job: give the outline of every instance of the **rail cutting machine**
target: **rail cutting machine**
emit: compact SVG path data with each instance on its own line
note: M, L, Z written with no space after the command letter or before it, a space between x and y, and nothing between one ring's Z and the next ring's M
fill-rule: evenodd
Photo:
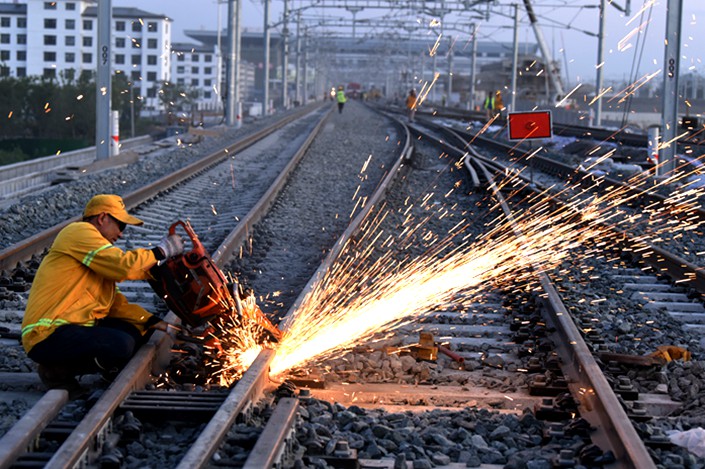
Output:
M173 312L186 324L192 327L197 327L227 316L236 317L243 326L253 322L275 341L279 341L283 333L269 321L259 308L253 298L248 298L240 289L237 283L228 282L223 274L206 251L190 224L179 220L170 226L169 235L175 234L178 226L182 227L191 241L192 249L155 265L150 271L153 278L149 282L154 291L164 300L169 309Z

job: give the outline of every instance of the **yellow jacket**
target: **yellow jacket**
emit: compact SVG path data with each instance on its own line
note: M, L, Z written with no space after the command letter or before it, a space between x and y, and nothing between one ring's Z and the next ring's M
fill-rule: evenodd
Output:
M406 105L407 109L414 109L416 106L417 97L416 96L408 95L406 99Z
M123 294L119 292L116 283L125 280L150 279L149 270L157 261L151 250L141 249L125 252L113 245L101 235L97 228L86 222L74 222L62 229L38 269L31 288L22 325L22 342L27 353L35 345L49 336L57 327L68 324L94 326L96 320L108 316L121 319L133 324L144 334L146 328L145 323L153 316L138 305L129 303Z
M347 100L345 94L346 93L342 90L338 90L336 94L336 98L338 103L345 103Z

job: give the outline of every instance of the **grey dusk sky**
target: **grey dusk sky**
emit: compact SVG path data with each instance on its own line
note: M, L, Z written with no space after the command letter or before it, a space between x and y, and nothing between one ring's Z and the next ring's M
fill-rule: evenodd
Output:
M635 79L662 69L667 0L632 0L630 17L608 5L604 74L607 79ZM595 82L598 39L583 32L597 33L599 24L599 0L533 0L534 8L543 27L543 34L554 58L562 63L563 76L568 75L571 83ZM138 7L149 12L163 14L173 19L173 40L180 42L189 41L182 31L196 29L217 30L219 11L221 24L224 28L227 4L213 0L113 0L112 5ZM705 23L705 0L684 0L682 23L682 51L681 73L691 70L703 73L703 48L695 42ZM477 20L480 40L512 41L511 18L505 17L513 11L508 5L495 8L501 14L491 14L489 21ZM253 31L263 31L263 7L262 1L243 0L242 26ZM306 10L303 16L352 19L352 14L344 10L329 10ZM520 40L535 42L535 38L520 0ZM394 20L425 25L430 23L432 16L408 15L403 18L392 13ZM279 22L283 9L283 0L273 0L270 4L270 23ZM391 13L378 10L366 10L357 14L357 18L380 18ZM452 33L458 46L468 41L470 31L466 33L455 29ZM289 8L299 8L311 2L289 1ZM633 73L633 61L641 56L641 60ZM617 4L624 6L625 0L616 0ZM443 23L450 26L451 20L445 18ZM645 48L641 49L645 37ZM358 35L364 30L358 28Z

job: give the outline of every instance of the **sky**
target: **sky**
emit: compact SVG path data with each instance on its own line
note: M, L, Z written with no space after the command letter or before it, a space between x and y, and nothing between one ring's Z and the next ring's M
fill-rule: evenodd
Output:
M606 79L634 81L636 78L662 70L667 0L631 0L631 15L627 16L612 5L608 5L604 54L604 75ZM597 59L598 39L583 32L588 31L596 36L599 26L599 0L532 0L546 42L554 59L560 61L564 76L570 83L591 82L595 80ZM112 6L133 6L152 13L164 14L173 19L172 39L176 42L194 42L183 34L184 30L217 30L219 9L221 15L220 24L224 29L227 4L221 0L220 5L214 0L113 0ZM513 37L510 1L501 0L487 21L480 19L457 18L454 25L453 19L443 18L442 24L455 28L451 33L459 44L467 43L470 35L469 21L477 21L480 41L511 42ZM696 71L705 74L705 68L702 63L703 49L695 41L705 24L705 0L683 0L681 63L681 72ZM242 27L258 32L263 29L263 4L261 0L243 0ZM323 9L306 9L302 14L312 23L324 17L330 20L346 18L349 23L353 13L345 10ZM375 19L378 32L385 28L387 18L394 17L397 22L402 18L396 13L375 9L366 9L356 14L357 19L366 18ZM521 0L516 0L520 5L520 41L536 42ZM406 14L400 21L410 24L428 25L435 17L426 13L412 16ZM280 21L283 9L283 0L271 0L270 5L270 24ZM312 4L312 0L289 0L290 9ZM607 0L623 7L627 0ZM327 4L342 4L341 0L328 0ZM461 31L456 25L463 23L468 32ZM357 28L357 35L363 32L362 26ZM375 0L372 4L385 3ZM352 34L348 26L346 34ZM364 2L356 0L357 5Z

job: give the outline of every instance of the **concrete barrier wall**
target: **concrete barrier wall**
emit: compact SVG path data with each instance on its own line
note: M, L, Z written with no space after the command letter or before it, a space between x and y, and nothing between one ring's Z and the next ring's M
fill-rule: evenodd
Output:
M10 165L0 166L0 198L5 198L15 195L20 195L26 192L48 186L50 182L50 177L54 175L56 171L64 168L76 166L85 166L95 161L96 157L95 147L87 148L35 159ZM127 149L151 143L153 139L149 136L139 136L122 142L121 149Z
M86 148L49 156L37 158L32 160L16 163L10 165L0 166L0 181L5 181L13 178L25 176L34 173L47 171L53 169L72 166L81 166L92 163L96 159L95 146ZM121 148L125 149L144 144L150 143L153 139L149 136L141 136L123 141Z

